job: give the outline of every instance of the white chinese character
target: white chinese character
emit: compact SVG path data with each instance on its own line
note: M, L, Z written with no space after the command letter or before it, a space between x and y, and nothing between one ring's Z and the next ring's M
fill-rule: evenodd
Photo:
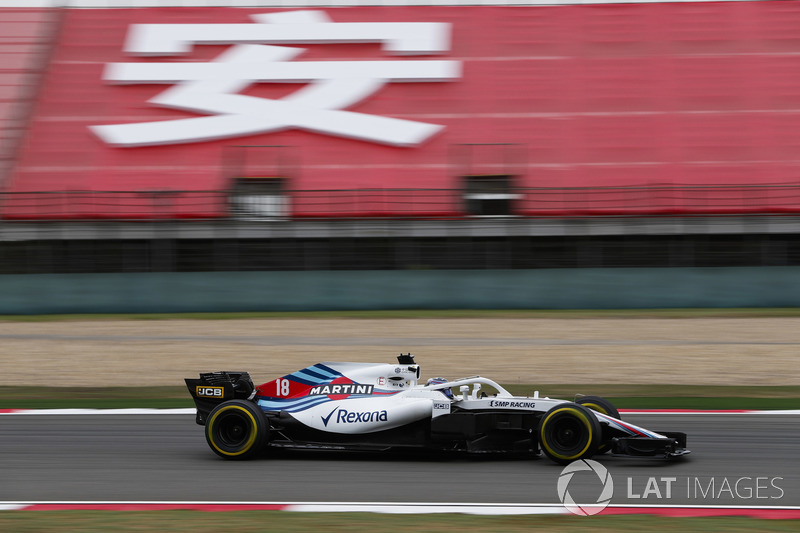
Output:
M364 61L290 61L305 50L274 44L316 43L381 42L385 51L396 54L427 54L446 51L449 43L449 25L441 23L333 23L320 11L301 11L253 16L257 24L149 24L132 26L125 48L127 52L142 55L175 55L189 52L193 43L229 43L234 45L209 63L111 63L106 66L103 79L115 83L162 83L175 85L148 101L163 107L192 111L208 116L184 119L114 125L91 126L92 131L107 143L126 147L196 142L299 128L326 134L398 146L412 146L421 143L444 127L439 125L348 111L344 110L376 92L387 82L437 82L460 78L459 61L415 60ZM239 92L256 82L308 84L286 97L275 100L244 95Z

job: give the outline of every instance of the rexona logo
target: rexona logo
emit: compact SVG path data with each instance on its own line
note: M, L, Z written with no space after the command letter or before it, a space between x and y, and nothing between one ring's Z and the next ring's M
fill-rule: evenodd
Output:
M336 413L335 423L342 424L364 423L377 422L388 422L388 414L386 410L367 411L363 412L351 411L336 407L327 417L321 417L323 423L326 427L333 416Z
M446 23L420 22L379 22L335 23L322 11L292 11L251 16L254 22L242 24L135 24L130 26L125 45L125 52L139 56L179 56L190 52L194 44L232 44L211 62L152 62L108 63L102 77L111 84L174 84L148 101L151 105L199 113L200 117L124 124L89 126L107 144L126 147L197 142L273 132L294 128L330 135L395 146L417 146L442 129L441 125L348 111L346 109L373 95L389 82L445 82L461 77L461 63L457 61L425 60L292 61L304 52L300 44L381 43L384 53L394 55L429 55L446 53L450 46L450 25ZM303 83L303 87L284 98L270 99L241 94L253 83Z
M224 394L224 390L223 387L213 386L196 386L196 397L215 398L222 398Z
M372 385L350 383L348 384L330 384L313 387L309 390L309 395L340 395L363 394L372 394L374 386Z

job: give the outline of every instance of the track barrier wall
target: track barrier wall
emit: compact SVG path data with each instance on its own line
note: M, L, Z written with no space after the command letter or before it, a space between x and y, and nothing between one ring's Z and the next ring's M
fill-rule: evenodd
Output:
M0 275L0 314L124 313L287 311L414 309L574 309L788 307L800 306L800 267L722 267L718 268L609 268L500 270L313 271L72 274Z

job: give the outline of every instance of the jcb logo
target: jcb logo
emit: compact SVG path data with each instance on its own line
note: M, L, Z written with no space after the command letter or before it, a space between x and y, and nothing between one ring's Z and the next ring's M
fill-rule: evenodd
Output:
M199 397L218 398L222 398L224 394L224 388L222 387L196 386L196 396Z

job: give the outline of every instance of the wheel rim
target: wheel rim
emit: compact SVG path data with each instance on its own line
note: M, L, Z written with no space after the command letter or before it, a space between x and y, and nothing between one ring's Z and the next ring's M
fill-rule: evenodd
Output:
M251 414L237 406L230 406L211 416L208 423L207 434L209 445L219 453L230 457L243 455L251 449L257 438L257 432L256 423Z
M577 420L571 417L563 417L559 420L555 421L550 433L553 443L557 445L563 452L569 452L573 450L582 448L582 442L585 438L583 429L581 423Z
M223 419L218 421L218 428L217 435L223 444L232 448L238 448L246 442L249 434L249 424L245 417L238 413L231 413L226 415Z

